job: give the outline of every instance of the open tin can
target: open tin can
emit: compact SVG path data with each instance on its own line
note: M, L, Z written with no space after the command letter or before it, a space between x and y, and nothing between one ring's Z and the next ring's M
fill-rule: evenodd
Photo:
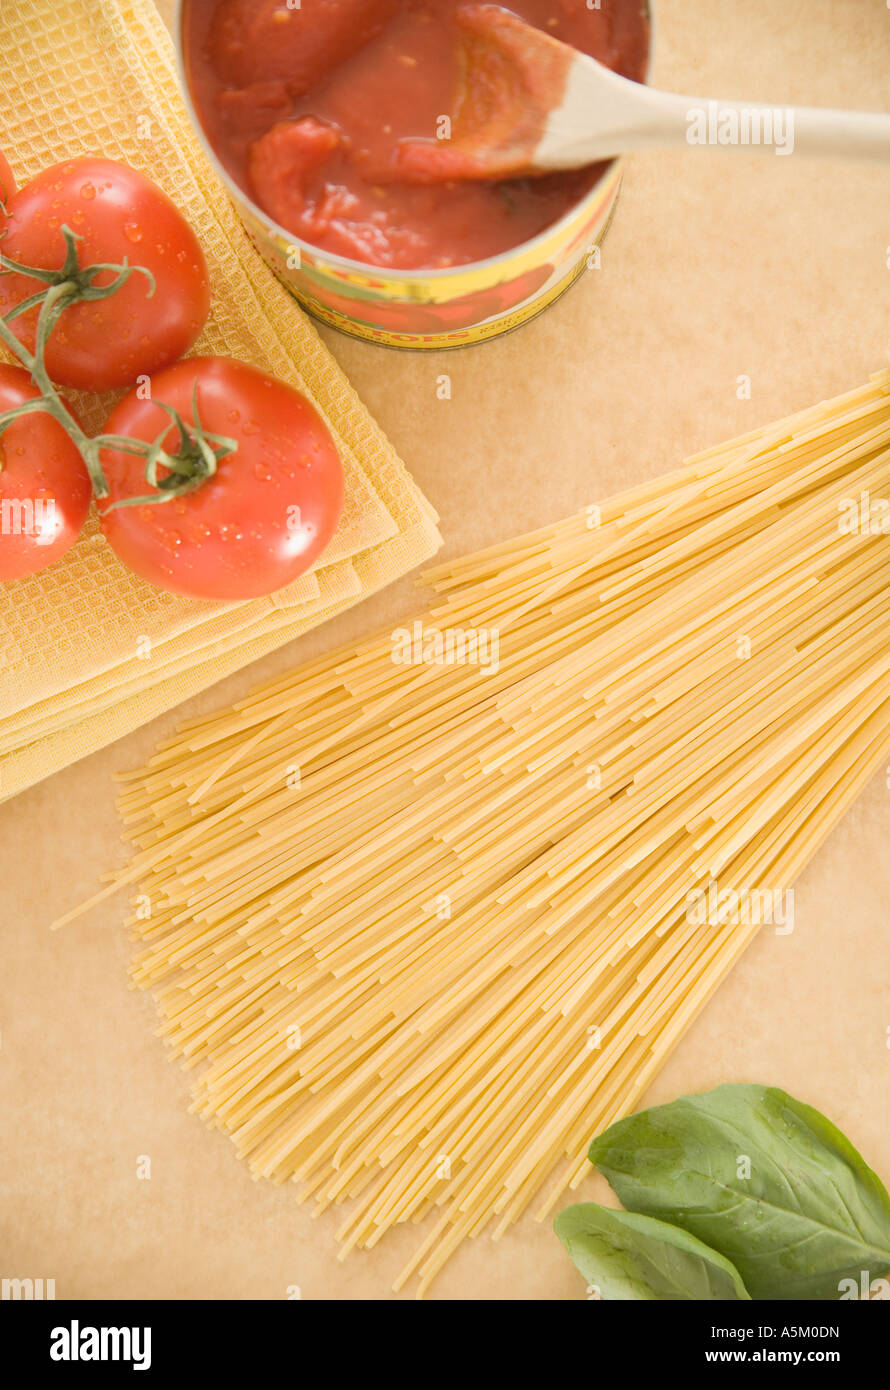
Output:
M582 199L561 218L537 236L491 258L440 270L389 270L319 250L274 222L230 176L207 138L191 92L185 42L185 18L189 0L178 0L175 32L181 82L189 113L212 165L227 188L252 243L276 276L313 317L351 336L390 347L412 350L441 350L465 346L493 339L531 320L562 295L592 265L609 224L620 187L623 161L611 160ZM648 3L649 51L647 74L651 71L653 16Z

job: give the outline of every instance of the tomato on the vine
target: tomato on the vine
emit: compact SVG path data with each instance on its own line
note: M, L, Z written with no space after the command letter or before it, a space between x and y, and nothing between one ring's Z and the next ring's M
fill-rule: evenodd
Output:
M164 403L177 411L188 432L195 426L192 398L196 398L199 427L236 445L235 451L219 459L216 471L191 491L166 501L124 506L113 504L149 495L144 460L122 450L103 449L102 464L111 495L99 504L104 535L123 562L143 578L174 593L201 599L231 600L265 596L290 584L311 566L334 534L343 504L343 474L338 454L327 427L313 406L293 388L244 364L225 358L197 358L183 361L153 379L151 400L133 390L115 407L102 433L151 442L163 436L166 452L175 453L181 441L179 429L161 407Z
M60 270L65 262L66 249L61 229L67 224L78 237L78 267L102 264L141 266L155 278L154 294L146 276L136 271L112 298L74 304L64 311L47 345L46 363L50 378L63 385L100 392L129 385L172 364L191 348L206 322L210 300L208 267L195 233L165 193L135 170L101 157L76 158L42 171L6 201L8 217L0 220L2 254L18 264L48 270ZM12 272L0 277L0 313L5 314L41 289L41 281ZM11 320L14 331L29 350L34 350L37 308ZM111 283L115 276L105 271L94 282L97 288Z
M0 436L0 580L18 579L41 571L63 556L77 541L88 513L92 492L89 475L78 450L61 425L45 411L26 413L9 424ZM0 363L0 414L41 396L25 371L19 368Z

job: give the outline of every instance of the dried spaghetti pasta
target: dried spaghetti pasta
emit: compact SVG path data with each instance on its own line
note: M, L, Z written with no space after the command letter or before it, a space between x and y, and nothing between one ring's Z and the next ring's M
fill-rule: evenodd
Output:
M535 1198L541 1215L584 1176L589 1138L629 1109L760 926L757 912L692 910L714 888L735 905L787 887L890 749L890 538L863 520L862 499L890 495L890 373L856 391L695 457L680 470L563 522L442 567L427 577L440 599L416 626L319 659L233 708L187 725L127 782L120 804L135 858L114 883L141 880L144 902L133 918L136 981L154 991L170 1050L195 1072L195 1109L229 1134L256 1174L295 1182L322 1207L346 1201L342 1248L374 1246L392 1224L432 1217L429 1231L401 1281L417 1272L422 1293L464 1236L503 1231Z

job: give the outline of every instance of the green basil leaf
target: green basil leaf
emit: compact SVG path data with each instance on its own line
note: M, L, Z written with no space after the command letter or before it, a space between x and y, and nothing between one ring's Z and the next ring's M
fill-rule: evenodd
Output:
M558 1214L553 1227L589 1286L596 1288L605 1300L649 1300L670 1301L747 1300L749 1296L736 1269L722 1256L680 1228L643 1216L587 1203L570 1207Z
M628 1209L682 1226L734 1263L753 1299L838 1300L840 1280L883 1277L890 1268L890 1199L883 1185L843 1134L820 1113L778 1089L754 1085L728 1085L645 1111L616 1123L592 1143L588 1154Z

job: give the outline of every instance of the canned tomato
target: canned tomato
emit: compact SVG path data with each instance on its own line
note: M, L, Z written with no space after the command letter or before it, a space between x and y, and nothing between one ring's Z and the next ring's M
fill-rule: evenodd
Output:
M183 85L192 118L256 248L276 275L313 316L353 336L397 348L437 350L485 341L525 323L558 298L589 265L609 223L622 176L620 160L581 170L501 183L460 181L429 187L403 184L387 175L392 151L402 137L437 129L448 113L460 80L460 57L453 15L464 0L299 0L179 0L177 35ZM650 8L645 0L513 0L508 8L634 78L647 80L651 42Z

